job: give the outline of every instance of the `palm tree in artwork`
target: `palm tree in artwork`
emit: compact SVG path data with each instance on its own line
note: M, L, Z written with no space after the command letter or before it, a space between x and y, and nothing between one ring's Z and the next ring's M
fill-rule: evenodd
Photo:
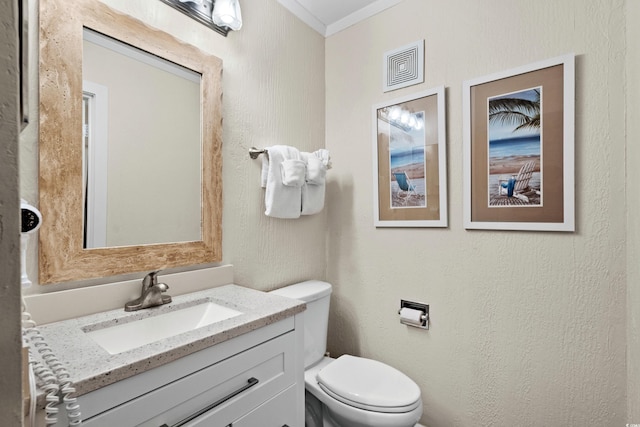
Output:
M533 89L535 96L533 100L519 98L507 97L491 99L489 102L489 123L497 123L501 125L512 125L517 126L513 129L513 133L519 130L533 130L540 129L540 93L539 89Z

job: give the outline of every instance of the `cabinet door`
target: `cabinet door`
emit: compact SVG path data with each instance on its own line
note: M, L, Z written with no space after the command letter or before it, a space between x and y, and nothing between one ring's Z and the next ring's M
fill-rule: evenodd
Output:
M252 411L231 423L226 427L295 427L296 409L294 403L296 400L296 386L294 385L279 394L272 399L267 401ZM187 427L210 427L215 425L214 420L208 414L204 414Z

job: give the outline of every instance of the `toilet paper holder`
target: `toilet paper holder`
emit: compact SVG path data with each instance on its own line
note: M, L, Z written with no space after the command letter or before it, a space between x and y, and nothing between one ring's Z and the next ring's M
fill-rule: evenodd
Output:
M429 305L427 304L405 300L401 300L398 312L400 316L400 323L407 325L429 330Z

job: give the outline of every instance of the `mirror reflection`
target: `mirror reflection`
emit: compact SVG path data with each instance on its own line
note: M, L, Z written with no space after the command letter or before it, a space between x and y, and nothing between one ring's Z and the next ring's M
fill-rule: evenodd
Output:
M83 33L83 59L82 63L83 89L83 162L84 248L113 247L202 240L201 215L202 149L201 74L86 28Z

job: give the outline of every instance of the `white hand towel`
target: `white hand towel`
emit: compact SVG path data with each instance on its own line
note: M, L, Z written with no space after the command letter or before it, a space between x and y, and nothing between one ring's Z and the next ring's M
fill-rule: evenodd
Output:
M286 186L301 187L305 183L306 171L306 164L303 160L293 159L285 159L281 164L282 183Z
M321 212L324 206L326 182L326 172L329 161L329 156L328 151L323 149L312 153L300 153L302 158L307 164L307 172L305 182L302 188L302 215L311 215Z
M331 167L331 163L329 151L325 149L319 149L312 154L320 159L321 159L327 170L332 168Z
M319 158L314 155L308 155L306 160L307 160L306 174L305 181L309 184L321 185L325 183L326 171L326 167L320 158Z
M283 163L288 160L300 160L300 153L296 148L287 146L277 145L278 146L267 147L267 155L263 155L262 164L261 184L265 189L265 215L272 217L290 219L295 218L299 218L301 211L301 186L285 185L283 183ZM293 184L296 180L295 173L300 168L294 163L289 167L285 166L284 169L289 172L288 178Z

